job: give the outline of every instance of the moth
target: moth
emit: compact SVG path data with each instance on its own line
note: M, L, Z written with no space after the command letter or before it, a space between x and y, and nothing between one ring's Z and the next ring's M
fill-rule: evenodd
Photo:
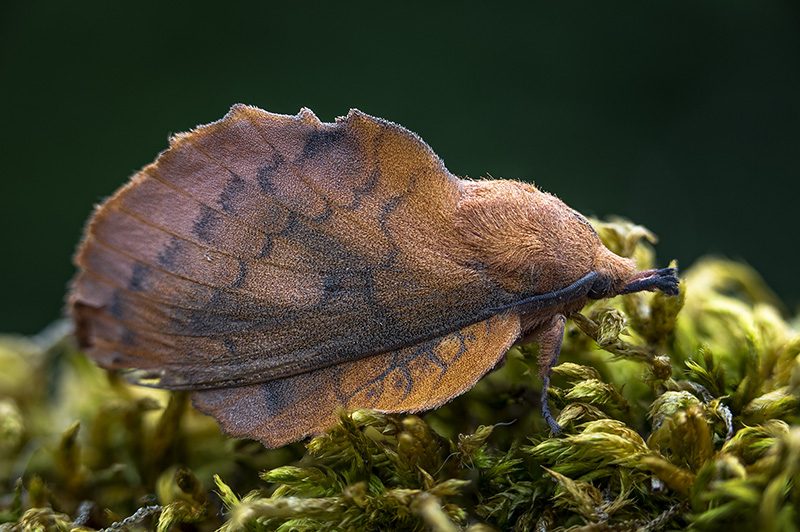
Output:
M336 423L338 409L371 408L386 412L416 412L434 408L469 390L521 336L539 340L543 415L554 432L561 430L548 409L547 394L552 367L557 363L566 318L591 300L644 290L678 294L678 279L673 268L636 272L634 263L607 250L586 218L553 196L521 181L457 179L419 136L398 125L354 110L334 123L323 123L307 108L295 116L272 114L251 106L235 105L223 119L171 138L170 147L94 211L74 260L78 268L68 303L79 342L102 368L128 370L132 382L174 390L189 390L196 409L216 418L225 433L259 440L273 448L319 432Z

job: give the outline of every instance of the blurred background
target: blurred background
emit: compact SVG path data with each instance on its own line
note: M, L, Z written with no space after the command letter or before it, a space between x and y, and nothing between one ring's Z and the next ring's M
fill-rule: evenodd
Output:
M753 2L727 0L617 3L583 2L528 2L489 9L487 3L363 2L72 2L8 1L0 10L0 221L2 225L0 331L34 333L62 314L64 293L74 270L70 260L91 209L167 146L167 136L222 117L233 103L242 102L287 115L309 106L325 122L354 108L397 122L420 134L458 176L516 178L534 182L588 216L622 215L648 227L661 238L656 250L662 267L673 257L685 268L701 255L711 253L743 260L755 267L793 311L800 305L798 207L800 200L800 4L794 0Z

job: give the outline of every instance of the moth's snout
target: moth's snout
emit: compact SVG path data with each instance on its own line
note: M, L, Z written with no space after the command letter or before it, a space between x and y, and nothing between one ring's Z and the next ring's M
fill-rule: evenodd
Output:
M667 295L674 296L679 295L679 279L677 276L677 268L669 268L646 270L636 274L628 280L619 293L624 294L642 291L660 291Z

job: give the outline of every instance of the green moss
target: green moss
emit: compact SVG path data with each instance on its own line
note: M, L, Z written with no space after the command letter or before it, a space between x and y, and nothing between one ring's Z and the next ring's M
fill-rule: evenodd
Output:
M512 348L504 367L486 376L469 393L422 417L385 415L369 411L342 413L340 425L313 440L270 451L253 442L223 438L214 422L190 409L186 396L130 386L98 369L73 347L63 323L33 338L0 337L0 531L45 530L379 530L797 530L800 526L800 422L798 405L800 338L776 298L750 267L719 259L705 259L685 272L681 297L639 293L592 304L568 323L560 364L554 373L550 404L558 408L564 435L551 437L539 413L535 344ZM636 257L643 269L653 264L652 235L643 228L620 220L597 224L599 234L614 252Z

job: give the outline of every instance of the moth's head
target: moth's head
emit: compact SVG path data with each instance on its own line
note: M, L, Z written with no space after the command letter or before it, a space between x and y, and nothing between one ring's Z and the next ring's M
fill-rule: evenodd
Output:
M601 299L615 296L623 290L630 278L636 274L635 261L617 255L612 252L601 243L598 238L597 246L595 252L594 271L598 274L587 295L591 299Z
M598 249L598 258L595 269L598 275L586 295L591 299L601 299L641 291L660 291L668 295L677 295L679 291L679 281L676 268L653 269L636 272L634 261L615 255L601 244L602 249Z
M511 181L464 181L464 194L458 205L456 227L467 247L505 289L518 291L534 282L538 293L552 292L568 286L595 271L595 280L586 295L593 300L640 290L660 290L670 293L677 282L674 273L654 274L637 274L634 261L614 254L604 246L590 222L556 197L528 184Z

